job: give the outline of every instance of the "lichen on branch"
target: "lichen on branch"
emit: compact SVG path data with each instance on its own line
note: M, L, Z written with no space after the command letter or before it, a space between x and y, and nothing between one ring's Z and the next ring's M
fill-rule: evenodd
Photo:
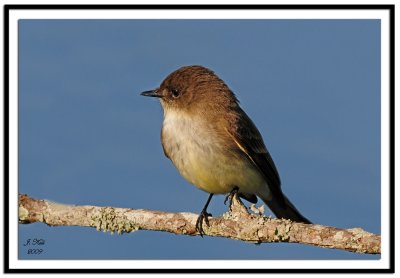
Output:
M262 210L252 209L257 213L250 213L237 196L232 199L231 210L220 217L209 217L209 225L202 225L206 236L222 237L254 243L262 243L281 242L298 243L317 246L325 248L334 248L358 253L381 254L381 239L380 235L369 233L360 228L342 229L314 224L295 223L289 220L267 217L262 215ZM42 222L50 226L77 226L92 227L98 230L121 234L134 232L140 230L148 230L168 232L178 234L195 236L199 234L195 226L198 215L186 212L174 213L137 209L106 207L65 205L45 200L34 199L24 194L19 194L19 223L24 224Z

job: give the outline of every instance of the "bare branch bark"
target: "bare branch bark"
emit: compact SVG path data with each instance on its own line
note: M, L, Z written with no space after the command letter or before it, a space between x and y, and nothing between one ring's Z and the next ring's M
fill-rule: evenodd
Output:
M353 252L375 254L381 254L381 239L380 235L369 233L360 228L344 229L313 224L296 223L289 220L271 218L249 212L236 196L232 201L231 210L220 217L209 217L209 227L204 223L203 228L207 236L213 236L224 237L254 243L284 242L308 244L325 248L335 248ZM79 226L94 227L98 230L122 233L128 233L140 230L151 230L168 232L178 234L195 236L200 234L196 231L195 225L198 215L191 213L172 213L139 209L87 206L64 205L45 200L38 200L22 194L19 197L19 220L22 225L37 222L43 222L50 226Z

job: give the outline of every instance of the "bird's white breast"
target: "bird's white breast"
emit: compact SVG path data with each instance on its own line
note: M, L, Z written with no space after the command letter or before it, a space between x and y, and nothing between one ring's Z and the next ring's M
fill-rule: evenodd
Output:
M185 113L171 110L165 112L162 132L164 149L182 176L190 182L206 192L220 194L230 193L234 186L238 186L243 192L247 192L254 193L265 187L265 182L261 175L249 162L230 152L223 143L213 128L213 125L200 116L194 117Z

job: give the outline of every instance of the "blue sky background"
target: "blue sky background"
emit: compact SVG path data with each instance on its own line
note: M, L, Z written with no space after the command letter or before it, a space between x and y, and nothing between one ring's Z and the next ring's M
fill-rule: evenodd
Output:
M345 228L360 227L374 233L380 232L380 20L19 20L19 192L38 198L69 204L126 207L178 212L200 212L208 196L184 180L163 153L160 141L162 110L157 100L139 96L139 92L156 88L169 73L184 65L199 64L213 69L237 95L243 108L257 125L278 168L285 193L305 216L315 223ZM51 227L37 223L19 226L19 258L24 259L377 259L381 257L286 243L256 245L220 238L180 236L161 232L139 231L131 234L115 235L81 227ZM27 248L21 245L29 238L45 238L44 253L39 256L26 255ZM214 198L208 210L215 216L227 211L222 195Z

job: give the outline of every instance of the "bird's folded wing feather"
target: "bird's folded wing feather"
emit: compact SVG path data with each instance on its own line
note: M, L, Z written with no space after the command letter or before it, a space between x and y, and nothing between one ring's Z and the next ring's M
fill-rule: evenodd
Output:
M247 116L243 110L237 114L236 121L232 123L228 131L238 147L259 170L263 175L274 197L283 201L283 194L281 190L281 184L278 172L272 158L266 148L261 135L251 119Z

